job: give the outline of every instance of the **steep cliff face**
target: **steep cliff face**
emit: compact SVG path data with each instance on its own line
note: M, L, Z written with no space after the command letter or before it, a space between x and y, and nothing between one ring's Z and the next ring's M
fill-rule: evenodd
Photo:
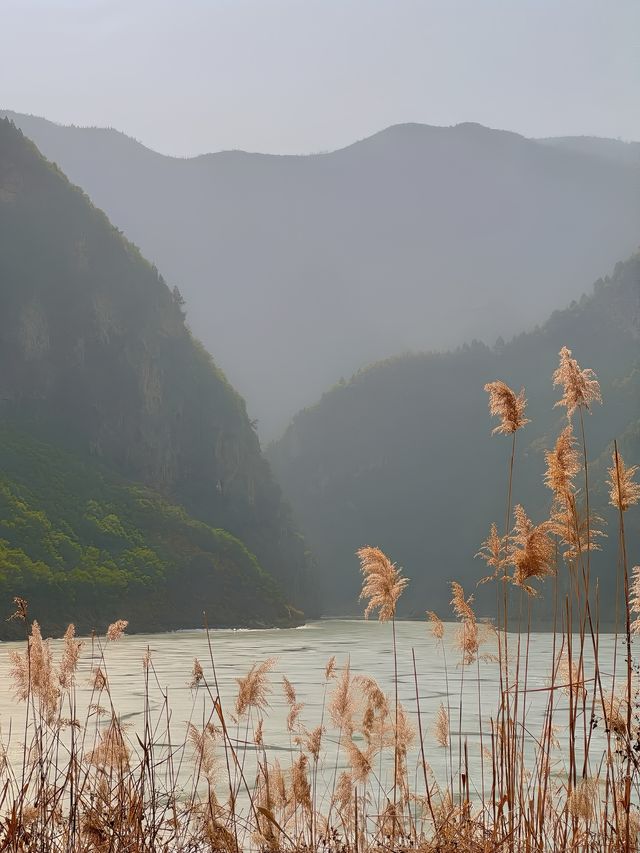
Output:
M8 120L0 123L0 411L6 421L26 425L34 435L95 459L129 479L147 485L171 501L184 505L193 516L239 537L256 555L262 567L275 576L291 602L305 605L307 555L274 482L241 399L185 325L179 292L170 290L157 271L55 166L50 165Z

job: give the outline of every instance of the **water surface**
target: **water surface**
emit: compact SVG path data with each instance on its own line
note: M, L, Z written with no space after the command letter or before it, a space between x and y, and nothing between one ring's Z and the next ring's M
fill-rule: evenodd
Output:
M248 630L215 630L209 633L219 690L232 735L240 741L251 740L256 717L237 726L231 722L239 678L256 662L275 657L264 725L264 738L269 756L279 755L286 766L288 752L297 749L285 724L288 710L282 687L282 676L287 675L304 707L299 720L309 729L329 720L323 710L326 695L324 673L327 660L335 654L339 668L349 663L352 673L373 675L388 694L393 697L394 677L391 625L374 621L322 620L294 629ZM427 760L440 782L446 780L448 751L436 745L432 732L435 717L441 702L451 710L452 755L457 766L458 731L467 745L472 779L479 790L481 745L479 715L483 727L482 746L487 747L500 689L498 665L490 656L497 651L494 638L481 650L488 658L463 668L455 641L457 625L447 625L443 643L436 642L425 622L398 622L397 627L399 698L417 729L419 704ZM114 705L121 719L129 725L128 736L135 745L135 732L142 732L145 695L143 659L148 650L154 667L149 677L152 718L158 722L165 717L163 694L168 695L172 744L183 742L187 720L201 726L213 716L213 699L201 686L196 692L189 687L194 657L201 661L207 680L215 694L213 669L206 632L199 630L126 636L116 643L102 643L105 664L101 664L99 646L84 641L77 678L78 717L83 720L83 711L92 700L90 684L92 669L98 664L106 665ZM526 708L526 722L531 749L543 726L554 651L552 634L535 632L531 636L527 660L525 644L521 649L520 683L524 685L525 667L528 692L520 700ZM24 650L24 643L0 644L0 725L10 758L16 759L21 749L24 706L14 699L10 686L8 650L14 648ZM615 641L613 635L600 636L600 657L605 687L610 687ZM567 695L556 690L554 720L558 726L558 739L566 744ZM333 769L337 752L337 733L328 726L324 762ZM409 762L410 776L420 790L422 774L417 748L412 749ZM596 764L603 752L602 724L594 735L592 756ZM618 638L618 684L622 686L625 655L622 638ZM554 773L566 773L562 748L553 756ZM187 747L180 771L185 774L193 762ZM464 712L459 722L459 696L461 685L464 693ZM415 652L417 675L417 701L411 649ZM52 641L55 656L59 655L60 641ZM587 677L592 656L587 648ZM512 650L517 639L510 637ZM335 682L329 683L329 696Z

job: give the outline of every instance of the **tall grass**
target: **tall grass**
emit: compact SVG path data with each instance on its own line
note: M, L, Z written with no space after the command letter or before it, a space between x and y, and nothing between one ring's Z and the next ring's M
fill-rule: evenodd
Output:
M17 598L15 618L25 624L25 649L11 653L13 690L25 707L24 729L8 736L22 743L21 761L12 762L7 748L0 758L0 850L15 851L355 851L629 851L638 849L640 792L638 699L632 657L632 636L640 627L640 568L629 570L624 529L625 514L640 498L636 467L627 467L615 445L609 476L610 501L618 510L620 609L624 617L625 675L618 684L615 656L612 668L601 665L597 589L591 586L590 557L599 536L590 506L585 412L600 396L594 373L583 371L564 347L553 382L562 387L568 421L546 458L545 481L554 497L550 517L534 523L517 501L516 433L526 425L524 390L517 395L501 381L487 384L491 414L501 419L494 432L508 435L505 532L494 523L480 551L496 589L497 615L492 625L477 620L473 600L455 580L451 584L455 636L435 612L426 614L444 664L444 696L431 720L420 705L421 688L433 677L409 649L416 711L400 702L396 606L409 581L378 547L359 550L367 617L377 609L380 621L389 622L389 644L393 659L393 694L387 696L374 677L353 673L348 660L340 668L332 657L325 668L319 719L310 722L290 680L274 685L272 658L256 663L238 679L235 702L226 706L221 697L212 635L207 631L208 660L195 660L190 677L194 708L178 743L172 735L171 705L149 652L142 661L142 726L131 730L119 717L109 678L109 646L120 639L127 623L115 621L104 638L90 639L92 675L88 702L77 665L87 645L67 629L58 661L35 621L29 625L28 604ZM530 686L531 602L543 585L556 615L547 685ZM267 746L269 705L277 688L282 690L290 748L287 763ZM480 670L486 661L497 662L499 691L492 713L486 715ZM533 695L545 698L541 729L533 729L528 706ZM431 769L428 758L440 749L444 755L442 779ZM476 719L480 743L470 742L462 722ZM580 439L574 437L572 418L579 413Z

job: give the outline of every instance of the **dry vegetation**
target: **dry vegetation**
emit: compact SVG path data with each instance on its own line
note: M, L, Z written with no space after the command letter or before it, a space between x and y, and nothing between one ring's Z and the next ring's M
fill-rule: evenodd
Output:
M453 651L440 616L427 612L428 626L444 658L446 697L428 722L420 707L418 669L411 649L417 714L410 714L398 699L397 601L409 582L381 550L367 546L359 551L367 616L377 610L380 620L389 622L394 664L394 695L386 695L373 677L352 674L348 661L340 668L333 657L326 665L320 717L308 726L293 683L282 679L291 749L288 767L267 750L263 728L267 720L274 660L257 663L239 681L235 706L222 707L211 640L207 665L194 661L190 688L207 697L208 717L187 725L182 744L171 743L169 698L161 689L150 654L142 662L145 725L136 733L125 728L112 701L107 662L109 643L117 642L127 624L121 620L110 626L106 640L91 639L94 664L88 713L78 720L77 667L82 645L70 625L57 663L36 622L28 626L27 602L16 600L16 617L28 632L24 653L11 653L15 695L26 704L22 761L16 766L4 757L0 769L0 850L23 851L295 851L468 851L637 850L640 831L639 718L630 640L640 628L640 567L629 570L624 535L624 515L640 498L636 467L627 467L615 447L609 474L610 500L618 510L619 563L614 574L619 585L620 639L624 646L624 678L616 679L617 660L601 663L596 589L590 582L590 555L601 535L589 507L589 476L584 414L601 397L595 374L581 369L565 347L553 380L561 389L568 422L547 458L546 483L554 495L550 517L536 524L512 498L517 432L526 425L524 390L517 395L501 381L487 384L491 414L500 420L494 431L511 437L504 525L493 524L480 552L496 590L496 621L490 626L477 620L472 600L457 582L452 583L452 609L458 625ZM529 688L530 604L544 583L556 610L548 686ZM493 715L482 714L480 664L487 656L498 662L500 688ZM462 726L464 704L477 708L480 746L478 778L470 778L470 745ZM546 707L540 731L528 723L527 692L543 693ZM438 779L429 766L429 753L443 750L445 774ZM551 772L562 731L566 773ZM450 667L458 671L459 692L449 689ZM163 696L159 708L149 700L152 689ZM577 414L578 438L571 421Z

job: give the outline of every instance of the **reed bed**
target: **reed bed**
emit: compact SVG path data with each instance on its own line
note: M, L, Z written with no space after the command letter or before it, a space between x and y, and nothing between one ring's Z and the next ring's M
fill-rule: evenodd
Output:
M528 422L524 389L517 394L501 381L486 384L491 415L500 419L493 432L507 437L504 521L492 523L479 551L487 572L478 582L496 585L496 619L490 624L477 619L473 598L455 581L450 582L455 632L434 611L425 614L425 627L437 645L444 667L443 698L434 714L421 709L421 688L431 677L412 649L399 648L395 609L409 581L382 550L368 546L358 550L367 615L388 623L394 689L387 695L374 677L352 672L350 662L329 658L321 678L322 704L313 721L286 675L276 684L273 659L258 661L238 679L235 701L222 701L213 633L206 631L206 658L194 660L190 679L195 711L176 740L168 691L162 687L150 652L141 661L143 724L133 730L120 718L109 680L109 647L119 641L128 623L115 621L104 638L77 639L70 625L57 658L21 598L12 617L25 624L25 649L11 652L11 688L26 711L19 731L10 731L0 759L0 851L306 851L362 853L369 851L637 851L640 838L640 711L632 639L640 630L640 567L629 568L624 528L625 515L640 499L636 466L627 466L615 444L608 479L611 502L618 512L618 617L611 659L602 660L596 584L592 586L590 556L602 535L591 508L585 414L601 397L594 372L582 369L564 347L554 377L568 421L546 456L545 482L554 498L549 517L536 523L516 500L517 434ZM546 685L531 684L531 602L543 588L556 616ZM267 745L270 704L277 689L286 704L290 751L274 753ZM399 665L407 659L416 694L413 708L399 700ZM498 667L498 696L482 696L483 666ZM80 683L79 661L87 653L91 662L91 684ZM12 760L8 743L21 743L21 760ZM467 736L469 716L474 718L479 738ZM543 712L532 716L533 695Z

